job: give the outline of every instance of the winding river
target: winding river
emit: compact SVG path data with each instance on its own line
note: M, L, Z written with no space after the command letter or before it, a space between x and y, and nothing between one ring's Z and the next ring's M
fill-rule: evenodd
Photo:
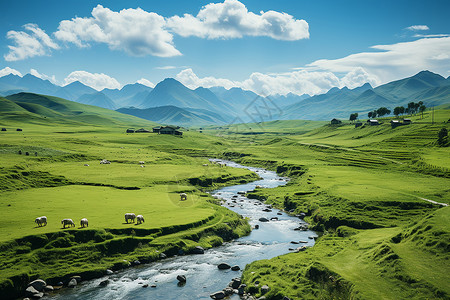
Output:
M290 180L279 176L274 172L258 168L245 166L229 161L214 159L210 161L238 168L245 168L258 174L262 179L246 184L226 187L212 192L213 196L222 200L224 206L250 219L249 222L252 226L259 225L259 230L253 230L251 234L207 251L202 255L189 255L172 257L156 262L126 269L105 277L89 281L83 282L74 289L65 289L46 298L49 299L175 299L211 299L209 295L226 287L232 278L241 277L242 271L220 270L216 266L223 262L233 265L238 265L243 269L245 265L256 260L267 259L290 252L289 248L296 248L303 245L312 246L315 240L310 238L317 235L311 231L294 231L303 221L276 209L264 212L266 205L257 200L247 198L239 192L254 190L257 185L266 188L272 188L284 185ZM183 286L178 286L177 275L186 275L187 283ZM99 283L107 278L111 281L106 287L99 287ZM278 216L278 220L267 222L259 222L262 217L269 219ZM290 241L304 241L308 243L293 245ZM238 295L233 295L230 299L239 299ZM147 289L142 287L148 285Z

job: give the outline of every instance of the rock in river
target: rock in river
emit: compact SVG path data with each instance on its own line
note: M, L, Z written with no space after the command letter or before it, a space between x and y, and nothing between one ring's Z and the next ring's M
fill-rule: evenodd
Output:
M186 283L186 276L184 275L178 275L177 278L178 281L182 283Z
M232 267L226 263L221 263L218 265L218 269L225 270L225 269L229 269Z
M260 220L258 221L263 222L268 222L270 221L266 218L262 217L258 219Z

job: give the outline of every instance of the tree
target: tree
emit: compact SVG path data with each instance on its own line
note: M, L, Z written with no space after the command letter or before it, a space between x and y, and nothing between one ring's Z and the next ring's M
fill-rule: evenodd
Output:
M356 120L358 117L358 113L353 113L351 114L350 115L349 120L352 121Z
M395 107L393 113L394 111L394 114L397 118L401 113L401 108L404 108L402 107Z
M415 110L414 111L415 107L415 103L413 102L409 102L407 106L407 112L412 115L413 114Z
M372 113L372 118L376 118L377 116L377 112L375 109Z
M448 131L444 126L438 133L438 144L442 146L446 145L448 141Z
M423 119L423 114L426 109L426 106L422 104L419 108L419 110L421 114L421 118Z
M405 109L402 105L400 108L400 114L404 114L405 113Z
M377 115L381 117L385 115L389 115L391 112L390 110L385 107L380 107L380 108L376 110Z
M369 119L373 117L372 116L373 112L371 111L369 112L368 113L368 117Z

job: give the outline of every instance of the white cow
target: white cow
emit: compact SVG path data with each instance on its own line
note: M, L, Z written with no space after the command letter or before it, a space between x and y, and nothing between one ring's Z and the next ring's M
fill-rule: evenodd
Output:
M144 217L141 215L137 215L136 220L137 220L137 224L140 224L145 222Z
M182 200L180 201L187 200L187 194L185 193L180 193L180 200Z
M63 219L61 222L61 223L65 229L66 225L71 227L75 227L75 225L72 219Z
M39 217L35 219L35 223L40 227L42 226L46 226L47 224L47 218L46 216L43 216Z
M125 222L128 223L128 219L129 221L130 219L133 224L136 218L136 215L133 213L126 213L125 216Z
M84 228L84 227L88 227L88 219L86 218L82 218L80 222L80 226Z

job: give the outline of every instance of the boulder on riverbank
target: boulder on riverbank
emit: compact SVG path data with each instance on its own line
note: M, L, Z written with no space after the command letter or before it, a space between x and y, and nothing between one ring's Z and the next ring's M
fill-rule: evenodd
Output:
M204 254L204 250L201 246L197 246L193 249L192 249L191 253L194 254Z
M36 279L28 284L28 287L32 286L35 289L39 292L42 292L45 286L47 285L45 281L41 279Z
M77 280L73 278L68 282L67 287L71 288L75 288L73 287L77 286Z
M224 296L226 296L224 291L220 291L216 292L210 295L211 298L214 299L222 299L226 297Z
M262 222L269 222L269 220L267 218L263 217L259 218L259 221Z

